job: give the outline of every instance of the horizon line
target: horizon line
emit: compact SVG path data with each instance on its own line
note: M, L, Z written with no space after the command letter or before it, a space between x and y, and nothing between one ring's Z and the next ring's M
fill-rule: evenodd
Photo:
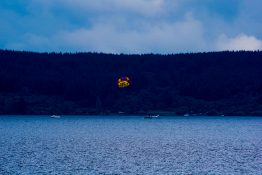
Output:
M27 53L42 54L55 54L59 55L59 54L63 55L70 54L70 55L77 54L94 54L113 55L126 55L130 56L135 55L141 55L139 56L146 55L161 55L166 56L173 55L177 55L196 54L201 54L218 53L222 53L229 52L227 53L244 52L249 52L253 53L262 52L262 50L230 50L212 51L202 51L190 52L166 53L155 53L151 52L145 53L116 53L93 51L76 51L72 52L68 51L62 52L64 51L39 51L25 50L21 50L9 49L5 48L5 49L0 48L0 51L15 52Z

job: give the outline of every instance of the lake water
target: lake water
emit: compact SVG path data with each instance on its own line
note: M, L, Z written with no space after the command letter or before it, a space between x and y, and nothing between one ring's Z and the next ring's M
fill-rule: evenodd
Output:
M192 174L262 174L262 118L254 117L161 117L157 119L143 119L143 117L90 117L68 116L57 119L51 118L47 116L0 116L0 174L90 174Z

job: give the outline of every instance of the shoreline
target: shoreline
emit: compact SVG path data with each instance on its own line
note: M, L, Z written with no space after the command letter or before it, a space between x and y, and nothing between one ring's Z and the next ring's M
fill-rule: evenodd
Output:
M248 115L226 115L222 116L216 115L190 115L186 116L182 115L159 115L158 119L159 118L164 117L177 117L186 118L209 117L214 117L220 118L230 117L228 118L235 117L262 117L262 116ZM77 115L71 114L64 114L66 115L61 114L56 116L65 117L144 117L148 115L141 115L135 114L119 115L115 114L105 115L101 114L93 115L85 114L87 115L81 114L83 115L75 114ZM3 117L36 117L50 117L54 114L44 114L46 115L38 114L18 114L17 115L11 114L2 114L1 113L0 118Z

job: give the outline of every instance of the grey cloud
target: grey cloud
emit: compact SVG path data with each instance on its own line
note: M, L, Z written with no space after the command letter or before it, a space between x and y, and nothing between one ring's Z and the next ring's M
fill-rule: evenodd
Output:
M253 36L249 36L245 34L241 34L235 37L229 37L225 35L221 35L218 39L217 44L216 42L217 48L215 49L220 50L262 50L262 40L260 40Z
M56 8L58 3L60 7L63 7L68 10L77 10L78 13L85 11L88 13L93 12L97 14L100 13L106 14L111 13L111 14L118 13L135 13L147 16L159 14L160 13L165 11L164 7L167 1L163 0L95 0L97 1L89 0L39 0L35 1L32 1L31 7L37 6L41 6L44 9L50 9Z
M3 24L8 23L10 31L8 35L16 37L10 37L9 41L5 43L5 47L13 49L43 51L89 51L125 53L150 53L148 52L161 53L194 52L201 51L243 49L261 49L260 45L262 36L261 32L262 24L260 17L262 17L261 10L257 7L252 10L252 7L259 5L260 1L251 0L249 5L247 0L240 0L239 6L241 10L236 10L232 19L226 20L217 14L221 8L216 13L212 12L206 4L209 4L210 0L204 0L200 2L195 0L86 0L35 0L33 1L28 1L26 8L28 12L26 15L22 16L18 14L13 15L20 21L18 22L11 20L7 22L4 18L0 19ZM221 3L229 3L225 0L222 0ZM246 13L251 10L252 12Z
M65 50L76 51L98 51L120 53L170 53L179 52L198 51L205 47L205 42L203 36L203 31L202 24L187 14L184 19L175 23L171 23L145 24L140 26L141 30L123 30L117 25L126 25L128 21L113 23L99 23L90 28L83 28L72 31L62 31L53 35L54 36L46 38L43 36L38 36L30 34L25 35L24 38L27 38L25 47L38 49L42 52L42 48L48 48L49 51L66 48ZM18 46L22 46L20 43Z

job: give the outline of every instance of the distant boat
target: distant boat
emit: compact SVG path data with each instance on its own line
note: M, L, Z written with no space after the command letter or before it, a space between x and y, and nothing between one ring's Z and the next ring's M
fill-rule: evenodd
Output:
M148 115L143 117L146 119L158 118L160 116L158 115Z
M53 115L49 117L54 118L56 118L57 119L62 117L58 115Z
M187 113L183 115L187 117L188 116L191 116Z

